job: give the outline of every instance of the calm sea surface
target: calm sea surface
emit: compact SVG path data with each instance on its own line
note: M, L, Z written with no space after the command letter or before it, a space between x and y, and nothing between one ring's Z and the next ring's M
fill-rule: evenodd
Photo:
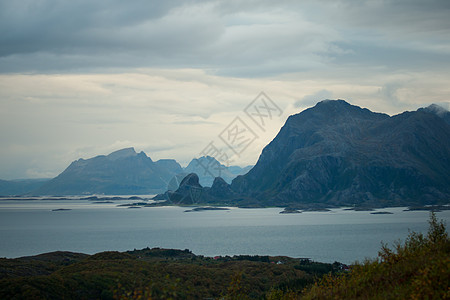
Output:
M304 212L300 214L280 214L281 208L251 209L232 208L226 211L183 212L189 208L173 207L161 207L132 209L117 206L125 201L118 201L108 204L97 204L84 200L49 200L15 201L0 200L0 257L12 258L60 250L86 253L91 254L108 250L122 251L151 247L190 249L196 254L205 256L246 254L255 255L281 255L310 258L316 261L350 263L376 257L382 241L391 245L397 240L406 238L409 230L426 233L428 225L429 212L421 211L406 212L401 208L382 209L394 214L374 215L369 212L359 212L336 209L329 212ZM450 211L436 213L439 218L449 223ZM67 211L51 211L60 208L71 209Z

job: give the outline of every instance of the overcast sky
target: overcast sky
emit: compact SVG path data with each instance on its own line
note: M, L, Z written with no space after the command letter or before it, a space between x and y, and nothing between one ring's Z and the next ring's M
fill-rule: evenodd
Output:
M0 179L51 177L60 173L74 160L108 153L126 147L146 152L152 159L173 158L185 165L204 150L211 142L232 158L233 164L244 165L255 163L263 147L272 140L290 114L297 113L323 99L344 99L353 104L391 115L436 103L448 108L450 96L450 1L421 0L327 1L162 1L80 0L74 1L26 0L18 1L0 0ZM238 155L229 151L221 135L237 117L251 129L255 138L252 144ZM266 119L263 128L243 112L262 90L279 109Z

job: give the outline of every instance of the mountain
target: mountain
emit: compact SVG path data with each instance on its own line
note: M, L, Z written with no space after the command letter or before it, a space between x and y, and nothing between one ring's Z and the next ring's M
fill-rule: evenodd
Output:
M27 188L11 188L19 184L4 181L0 181L0 195L26 194L33 195L72 195L95 194L115 194L119 195L130 194L155 194L170 190L175 191L184 177L189 173L194 172L201 174L201 183L205 186L211 186L215 176L224 176L229 184L233 178L248 171L251 167L241 168L237 166L225 167L212 157L204 157L193 159L184 170L175 159L162 159L154 162L144 152L136 153L134 148L126 148L114 152L108 155L102 155L87 159L80 159L73 162L58 176L50 180L37 183ZM8 182L8 190L6 187Z
M204 193L205 189L200 185L198 175L194 173L190 173L184 177L176 191L167 191L166 193L157 195L154 199L157 200L166 200L172 204L179 205L189 205L199 203L206 203L207 201Z
M0 196L14 196L26 194L40 187L51 179L44 178L42 179L31 179L9 180L0 180Z
M444 108L436 104L431 104L431 105L425 108L421 108L417 110L420 111L431 113L434 114L439 117L443 119L446 123L450 125L450 112Z
M71 195L94 194L151 194L161 192L167 189L168 181L181 170L181 166L174 160L161 160L154 163L144 152L136 153L133 147L116 151L106 156L102 155L88 159L80 159L71 163L62 173L31 193L37 195Z
M183 172L183 168L181 166L176 160L172 159L161 159L155 162L155 163L158 168L167 170L169 173L174 174L178 174Z
M279 205L308 206L315 205L336 206L351 205L378 207L382 206L447 203L450 199L450 126L444 119L447 114L443 112L437 113L429 108L411 112L406 112L391 117L352 105L342 100L326 100L298 114L290 116L273 141L264 148L256 165L245 175L236 177L231 184L232 190L239 195L251 198L265 205Z
M229 166L228 169L229 172L234 175L234 177L238 176L239 175L243 175L247 173L253 166L254 165L249 165L244 167L236 166Z
M209 156L205 156L193 159L184 170L185 175L192 173L196 173L199 177L199 182L202 186L207 187L211 187L216 177L220 177L228 183L230 183L236 176L245 174L250 170L252 166L249 166L242 168L238 166L226 166L222 164L213 157Z

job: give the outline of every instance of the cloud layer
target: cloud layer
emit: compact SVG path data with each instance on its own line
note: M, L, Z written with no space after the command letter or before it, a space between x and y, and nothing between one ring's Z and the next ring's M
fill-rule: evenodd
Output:
M234 1L135 1L131 4L120 1L30 1L2 1L0 5L0 69L4 72L66 72L75 70L110 69L137 67L178 67L200 68L232 76L265 76L323 68L336 64L341 66L357 63L361 65L413 69L424 65L445 68L439 63L450 54L450 6L447 1L300 1L248 1L243 3Z
M122 147L132 146L145 151L153 158L175 158L185 163L195 156L227 126L263 90L284 110L283 116L272 121L270 131L257 133L261 136L242 157L236 158L236 162L243 165L255 162L263 146L272 139L288 115L299 111L325 98L341 98L358 105L393 114L433 103L448 105L450 92L450 5L448 1L391 0L351 1L140 1L80 1L26 0L22 1L0 1L0 137L2 141L0 152L0 178L52 176L57 174L74 159L107 153Z

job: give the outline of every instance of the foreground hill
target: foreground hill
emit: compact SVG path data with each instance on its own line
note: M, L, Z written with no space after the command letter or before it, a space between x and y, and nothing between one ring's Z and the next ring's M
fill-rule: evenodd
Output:
M311 205L337 206L352 205L377 207L381 206L422 205L427 204L448 203L450 199L450 126L444 119L449 115L433 107L412 112L406 112L391 117L385 114L376 113L350 104L342 100L326 100L298 114L290 116L274 140L264 148L258 162L247 174L234 179L230 188L240 197L254 198L259 203L265 205L288 205L301 207Z
M226 299L263 299L274 290L291 289L299 291L314 281L315 277L330 272L338 272L342 265L338 263L330 264L312 262L308 260L285 257L253 256L245 255L210 258L196 255L187 250L161 249L157 248L123 252L105 252L89 255L62 251L15 259L0 259L0 299L222 299L225 295Z

